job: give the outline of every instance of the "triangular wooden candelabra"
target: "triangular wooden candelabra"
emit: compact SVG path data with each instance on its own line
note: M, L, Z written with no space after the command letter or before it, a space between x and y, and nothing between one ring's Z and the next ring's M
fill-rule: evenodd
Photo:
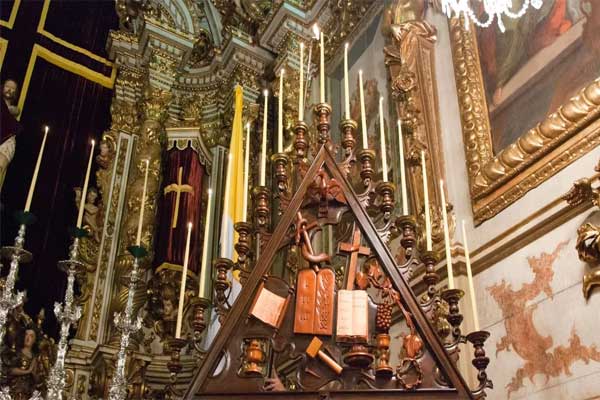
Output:
M210 399L283 398L288 396L301 399L339 398L470 399L476 397L471 392L457 368L455 355L448 352L409 285L377 228L327 147L323 145L310 165L253 268L185 395L187 399ZM352 251L356 253L350 266L355 267L357 255L366 260L358 271L347 269L335 284L336 276L327 263L327 253L314 254L306 227L338 224L342 219L352 228L347 245L337 249L350 259ZM297 246L296 257L303 256L308 266L316 274L301 269L297 279L304 281L300 276L309 275L316 286L313 290L334 290L332 297L317 297L315 305L323 315L306 317L308 327L298 328L302 323L302 302L313 288L308 284L300 288L268 274L279 252L288 246ZM368 338L342 338L332 326L341 312L337 307L342 289L355 288L368 295ZM390 335L382 331L380 318L389 319L392 305L401 311L396 320L404 323L403 354L397 367L393 368L389 352ZM264 388L265 379L276 376L287 383L287 392L267 393ZM329 269L320 281L318 275Z

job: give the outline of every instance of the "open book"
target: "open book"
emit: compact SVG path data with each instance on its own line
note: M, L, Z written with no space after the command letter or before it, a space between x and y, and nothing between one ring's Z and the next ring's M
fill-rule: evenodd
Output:
M338 340L343 340L355 341L353 340L366 341L368 338L368 295L366 291L362 290L338 290L337 329L336 331Z
M278 329L280 326L287 303L287 299L276 294L261 286L259 293L251 309L250 314L267 324Z

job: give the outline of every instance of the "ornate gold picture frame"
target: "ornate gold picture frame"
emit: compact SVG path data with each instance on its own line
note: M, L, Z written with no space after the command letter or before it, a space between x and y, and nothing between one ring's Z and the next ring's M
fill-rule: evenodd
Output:
M492 147L491 127L478 48L475 28L466 29L463 20L451 19L450 24L450 35L458 97L474 218L477 225L493 217L559 171L600 144L600 78L591 82L576 95L536 124L533 128L523 133L518 139L495 154Z

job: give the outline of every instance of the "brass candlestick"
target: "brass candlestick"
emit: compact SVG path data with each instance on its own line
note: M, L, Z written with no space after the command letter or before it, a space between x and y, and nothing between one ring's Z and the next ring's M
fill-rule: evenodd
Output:
M434 298L437 294L437 288L436 286L440 279L438 274L435 269L435 265L438 259L436 253L432 251L426 251L421 254L421 260L423 261L426 270L423 279L427 287L427 292L430 299Z
M332 111L331 106L327 103L320 103L315 106L314 112L317 118L318 143L327 145L328 149L332 151L332 146L330 134L330 115Z
M346 158L350 157L353 153L354 148L356 145L355 132L357 128L357 122L351 119L345 119L341 121L340 126L342 133L342 141L341 143L344 150L344 154Z
M294 147L296 154L296 162L298 162L306 157L306 153L308 146L308 142L306 138L306 134L308 130L308 125L303 121L297 121L294 130L295 134Z
M215 297L217 312L219 316L219 320L222 324L229 309L229 305L227 299L227 291L231 288L231 283L228 278L228 273L233 267L233 263L230 259L224 258L219 258L214 261L214 267L216 271L216 275L214 284L215 292Z
M377 193L381 196L381 200L380 209L383 214L384 221L389 221L392 212L394 208L394 195L395 185L390 182L381 181L377 186Z
M396 219L396 226L401 230L402 236L400 241L401 245L405 250L406 259L408 259L412 256L416 243L416 237L415 233L416 229L416 218L411 215L402 215Z
M486 331L476 331L467 335L466 338L469 342L473 344L474 350L474 358L472 361L473 366L479 371L477 376L479 383L478 387L472 392L476 399L481 399L486 397L485 388L493 389L493 383L489 378L488 380L486 369L490 361L485 352L484 345L485 341L489 338L490 333Z
M464 295L464 291L457 289L447 289L441 292L442 299L448 303L449 311L446 319L452 327L452 331L453 341L450 345L450 347L455 347L460 343L464 343L465 338L462 336L460 326L463 320L463 316L460 312L458 303Z
M373 164L375 157L375 151L368 149L362 149L358 154L359 159L361 163L361 168L360 175L363 181L363 185L366 187L369 187L372 181L372 178L374 173Z
M238 240L234 247L238 255L238 259L236 267L240 272L240 280L241 284L244 284L250 272L250 268L249 257L251 249L251 239L250 235L252 231L252 225L247 222L237 222L234 226L234 228L238 234Z

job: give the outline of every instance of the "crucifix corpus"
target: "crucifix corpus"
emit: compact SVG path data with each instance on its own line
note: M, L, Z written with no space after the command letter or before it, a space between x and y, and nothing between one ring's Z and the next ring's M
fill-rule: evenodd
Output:
M175 193L175 205L172 218L171 228L176 228L177 226L178 217L181 193L188 193L193 196L194 192L193 187L187 184L182 184L183 167L179 167L178 171L178 175L177 182L170 184L164 188L164 194L165 196L171 192Z

